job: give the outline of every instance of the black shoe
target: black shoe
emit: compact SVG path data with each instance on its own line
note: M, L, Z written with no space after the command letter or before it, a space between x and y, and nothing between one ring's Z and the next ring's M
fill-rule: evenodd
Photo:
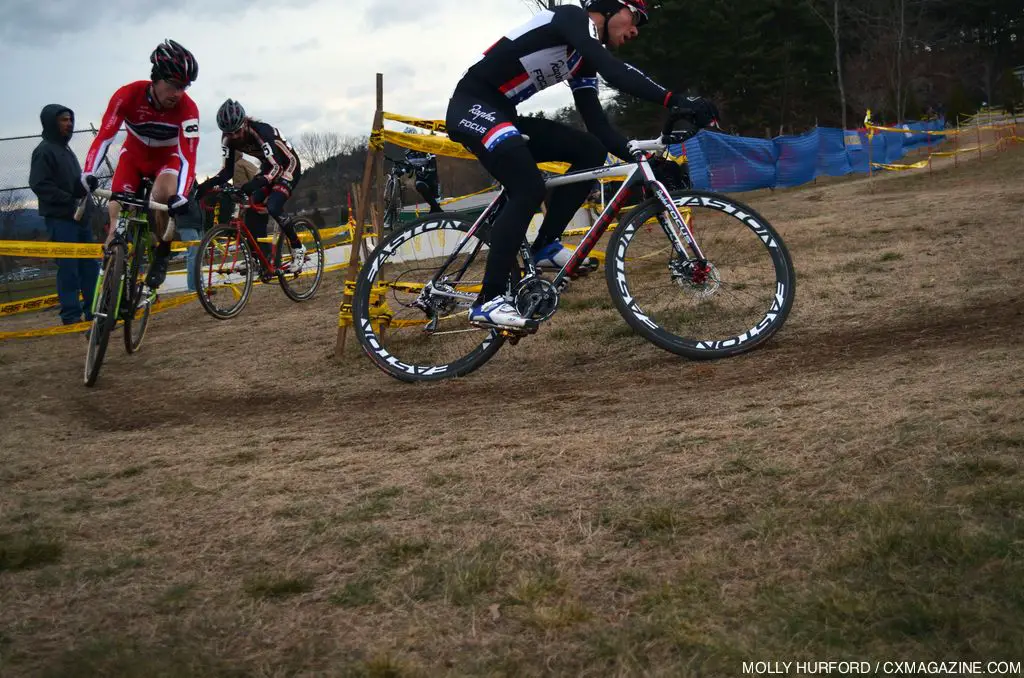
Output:
M151 290L155 290L161 286L165 281L168 269L168 262L169 256L165 255L156 254L153 261L150 266L145 282Z

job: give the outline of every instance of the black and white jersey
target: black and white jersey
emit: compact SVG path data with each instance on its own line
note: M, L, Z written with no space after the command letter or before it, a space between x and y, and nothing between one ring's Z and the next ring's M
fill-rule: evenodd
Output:
M537 13L531 20L511 31L488 49L480 60L467 71L462 83L477 94L487 95L486 89L497 93L513 106L526 100L538 92L560 82L567 82L573 90L592 89L596 94L598 73L614 88L644 100L663 105L671 94L640 71L614 57L600 41L597 28L585 10L575 5L565 5Z
M224 163L217 177L221 183L229 180L233 176L236 150L248 155L261 159L261 172L270 183L278 179L290 182L294 181L301 171L299 158L289 142L283 138L275 127L261 121L249 119L246 126L246 131L241 139L234 139L228 134L222 135L222 150Z

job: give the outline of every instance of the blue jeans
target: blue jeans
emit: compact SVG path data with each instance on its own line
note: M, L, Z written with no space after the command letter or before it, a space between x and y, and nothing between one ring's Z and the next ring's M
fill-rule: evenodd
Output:
M58 268L56 282L58 297L61 309L60 316L64 324L73 324L81 321L84 313L85 321L91 321L93 298L100 267L98 261L93 259L59 258L55 260ZM44 220L52 242L69 243L90 243L94 242L89 225L70 220L47 217Z
M196 287L195 274L193 268L193 264L197 255L198 250L198 246L194 245L188 247L185 255L186 263L186 271L187 289L191 292L196 292ZM197 241L201 239L200 235L197 229L193 228L181 228L177 230L181 241Z

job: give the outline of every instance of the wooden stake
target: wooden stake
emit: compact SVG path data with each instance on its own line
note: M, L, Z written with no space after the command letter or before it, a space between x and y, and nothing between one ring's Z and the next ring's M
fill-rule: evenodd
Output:
M981 127L979 116L975 117L976 134L978 145L978 150L979 160L982 156Z
M370 193L374 176L373 170L375 162L379 160L379 153L373 144L372 134L364 167L364 173L356 204L356 221L353 229L351 250L349 266L346 270L345 282L355 281L359 271L360 254L366 216L366 209L370 202L371 197ZM372 129L374 133L383 130L383 74L376 73L376 108ZM334 356L341 358L344 352L347 327L339 325ZM346 284L343 295L342 308L351 305L353 297Z

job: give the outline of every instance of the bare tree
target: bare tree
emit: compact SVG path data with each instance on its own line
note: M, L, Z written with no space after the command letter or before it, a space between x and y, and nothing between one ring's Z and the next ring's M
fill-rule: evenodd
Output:
M28 202L22 191L15 189L0 190L0 240L9 239L16 239L16 234L14 230L14 225L19 211L27 207ZM15 260L11 257L0 256L0 274L6 274L12 269Z
M337 132L304 132L299 136L296 146L296 150L304 164L308 168L319 164L345 151L345 138Z
M807 0L812 11L826 24L832 34L835 47L835 66L840 97L842 124L842 129L847 130L847 110L846 93L843 78L843 68L841 52L840 27L840 0L831 0L832 10L832 16L831 20L819 9L818 5L821 0Z

